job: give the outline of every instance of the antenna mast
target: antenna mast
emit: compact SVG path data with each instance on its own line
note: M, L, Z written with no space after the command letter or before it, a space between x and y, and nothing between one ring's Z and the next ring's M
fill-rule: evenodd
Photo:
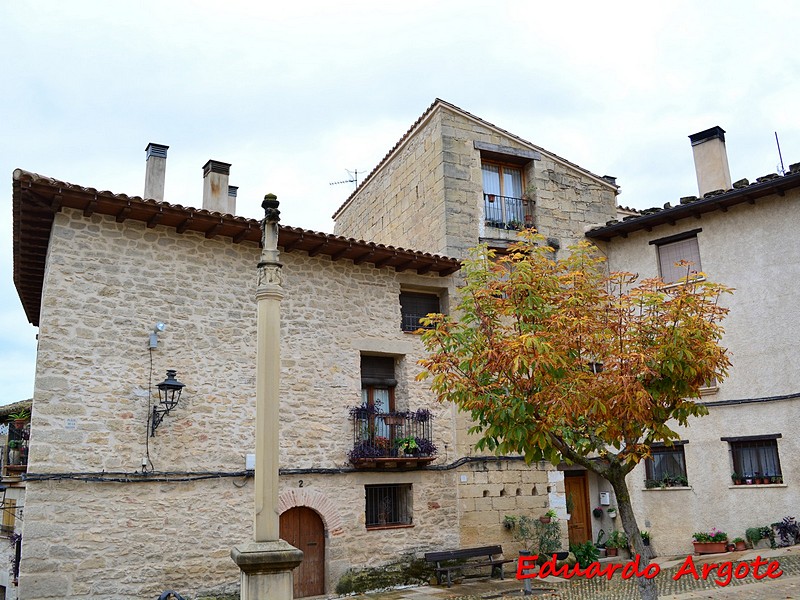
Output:
M777 132L775 132L775 137L780 161L780 165L778 169L781 175L785 175L785 170L781 151Z
M348 183L354 183L356 189L358 186L358 169L354 169L354 171L352 171L345 169L348 174L349 179L340 181L330 182L329 185L336 185Z

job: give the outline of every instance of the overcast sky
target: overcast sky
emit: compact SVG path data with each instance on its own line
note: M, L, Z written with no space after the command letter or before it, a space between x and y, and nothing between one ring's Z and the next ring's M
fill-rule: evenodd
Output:
M437 96L600 175L617 176L620 204L643 209L697 193L688 135L718 125L725 129L732 180L776 172L779 161L774 132L778 132L785 165L800 161L800 53L798 49L800 2L505 2L501 1L293 2L31 2L0 0L0 182L0 234L3 250L0 265L0 405L32 396L36 330L27 321L12 281L11 174L16 167L77 184L136 196L143 193L146 145L150 141L169 145L165 201L190 206L202 205L202 166L209 158L232 163L230 184L239 186L238 214L260 218L260 200L267 191L278 195L285 224L332 232L331 214L353 190L353 184L328 185L349 178L348 170L368 173Z

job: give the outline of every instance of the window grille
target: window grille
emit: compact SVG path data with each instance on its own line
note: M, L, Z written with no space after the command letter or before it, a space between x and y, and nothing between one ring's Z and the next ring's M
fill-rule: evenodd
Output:
M372 527L407 525L412 525L411 484L394 484L390 485L365 485L366 511L366 527Z
M431 313L441 313L440 304L438 295L434 294L423 293L401 292L400 296L401 314L402 317L401 326L402 331L412 332L423 327L419 320Z

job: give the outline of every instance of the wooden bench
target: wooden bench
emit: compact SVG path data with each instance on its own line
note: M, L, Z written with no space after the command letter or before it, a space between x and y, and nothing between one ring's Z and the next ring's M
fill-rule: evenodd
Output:
M499 571L500 579L504 579L503 564L515 562L515 559L502 559L502 547L498 545L481 547L425 553L425 561L436 564L436 574L438 585L442 584L442 575L446 574L448 588L452 586L451 572L460 571L470 568L490 566L491 570L490 575L494 576L495 572ZM475 558L481 559L477 561L468 561ZM497 555L501 555L501 558L493 558Z

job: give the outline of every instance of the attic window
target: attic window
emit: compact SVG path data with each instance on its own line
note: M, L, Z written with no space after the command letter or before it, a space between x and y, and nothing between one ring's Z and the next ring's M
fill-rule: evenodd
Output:
M662 279L666 284L674 283L687 276L687 267L678 266L675 264L683 260L693 263L690 268L691 273L696 273L702 271L697 234L703 229L697 229L650 242L658 248L657 249L660 273Z

